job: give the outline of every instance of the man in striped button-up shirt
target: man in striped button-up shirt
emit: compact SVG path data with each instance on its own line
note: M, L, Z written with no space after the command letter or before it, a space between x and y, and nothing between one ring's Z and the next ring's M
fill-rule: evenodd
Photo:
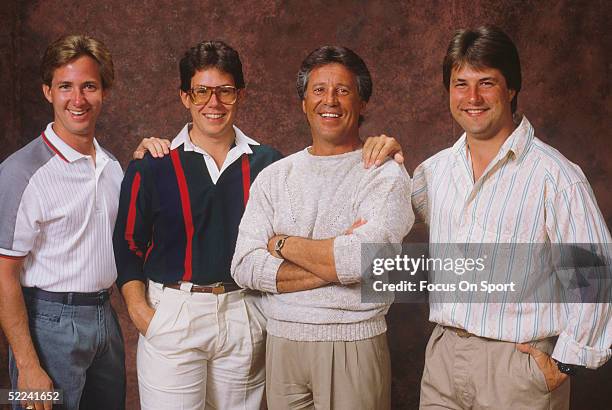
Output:
M600 244L603 251L598 257L610 260L606 251L611 238L588 182L579 167L536 137L529 121L524 116L518 125L513 121L521 80L518 52L512 42L501 30L491 27L482 27L475 30L459 30L451 41L444 62L444 83L449 91L451 114L466 132L454 145L426 160L415 170L413 184L413 206L418 217L428 225L431 245L448 243L483 244L499 244L520 249L517 244L537 244L538 252L551 251L559 244ZM428 345L421 389L421 408L567 408L569 404L569 376L573 369L571 365L598 368L611 357L612 332L610 303L564 303L551 299L538 303L531 299L519 304L517 299L506 303L430 303L430 320L437 323ZM538 254L537 270L523 265L513 267L513 273L556 276L548 255ZM609 295L604 299L600 298L591 302L609 302Z

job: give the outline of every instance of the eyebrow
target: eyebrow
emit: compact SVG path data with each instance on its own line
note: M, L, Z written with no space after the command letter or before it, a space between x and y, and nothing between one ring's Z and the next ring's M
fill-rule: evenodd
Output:
M491 81L495 82L498 80L493 77L484 77L482 78L478 78L477 81ZM461 78L456 78L452 81L457 82L465 82L468 80Z
M214 88L218 86L213 86L201 84L195 84L191 86L193 87L192 88L204 87L209 88ZM235 87L234 85L228 83L224 84L217 85L222 87L225 86L230 86Z
M316 83L313 83L312 85L313 87L318 86L325 86L329 83L325 82L320 82ZM351 86L352 85L341 83L339 83L334 85L336 87L345 87L350 88Z

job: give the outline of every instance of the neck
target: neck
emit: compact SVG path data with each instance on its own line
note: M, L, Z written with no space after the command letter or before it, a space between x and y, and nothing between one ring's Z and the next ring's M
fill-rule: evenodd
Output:
M347 138L341 142L335 142L326 140L313 135L313 143L309 151L312 155L319 156L325 156L338 155L354 151L362 147L362 142L357 135Z
M514 123L500 130L495 136L484 139L466 133L467 148L470 153L474 176L474 180L477 181L482 175L484 171L497 154L504 143L512 133L517 126Z
M202 149L212 156L219 168L221 167L229 151L231 146L235 140L235 133L232 127L229 132L224 135L216 137L212 137L206 136L197 131L195 127L192 127L189 132L189 136L193 144Z
M59 127L54 123L52 127L56 135L63 141L73 149L80 153L84 155L95 156L95 148L93 143L94 137L93 133L85 135L77 135L68 132Z

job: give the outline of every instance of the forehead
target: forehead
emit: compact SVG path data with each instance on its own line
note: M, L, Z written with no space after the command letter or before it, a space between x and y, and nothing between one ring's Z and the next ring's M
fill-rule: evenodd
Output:
M344 65L337 63L333 63L315 67L311 72L309 76L309 84L313 85L320 83L324 83L341 84L349 86L356 86L356 76Z
M476 67L469 64L463 64L453 68L451 74L451 79L472 79L491 78L504 79L504 77L500 70L495 68L487 67Z
M100 68L97 62L92 58L88 56L82 56L70 61L54 70L53 75L52 82L61 82L94 81L101 82Z
M214 86L223 85L236 85L232 75L226 72L214 67L207 68L201 69L195 72L191 80L191 86L198 85Z

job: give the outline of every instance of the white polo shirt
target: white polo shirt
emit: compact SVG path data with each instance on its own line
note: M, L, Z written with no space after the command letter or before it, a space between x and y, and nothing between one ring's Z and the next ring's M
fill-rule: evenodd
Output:
M25 258L21 281L22 285L57 292L92 292L111 287L117 277L112 244L112 237L117 211L120 188L123 175L120 163L94 140L96 155L95 166L90 156L84 155L71 148L54 132L50 123L42 135L6 159L0 166L0 257Z

